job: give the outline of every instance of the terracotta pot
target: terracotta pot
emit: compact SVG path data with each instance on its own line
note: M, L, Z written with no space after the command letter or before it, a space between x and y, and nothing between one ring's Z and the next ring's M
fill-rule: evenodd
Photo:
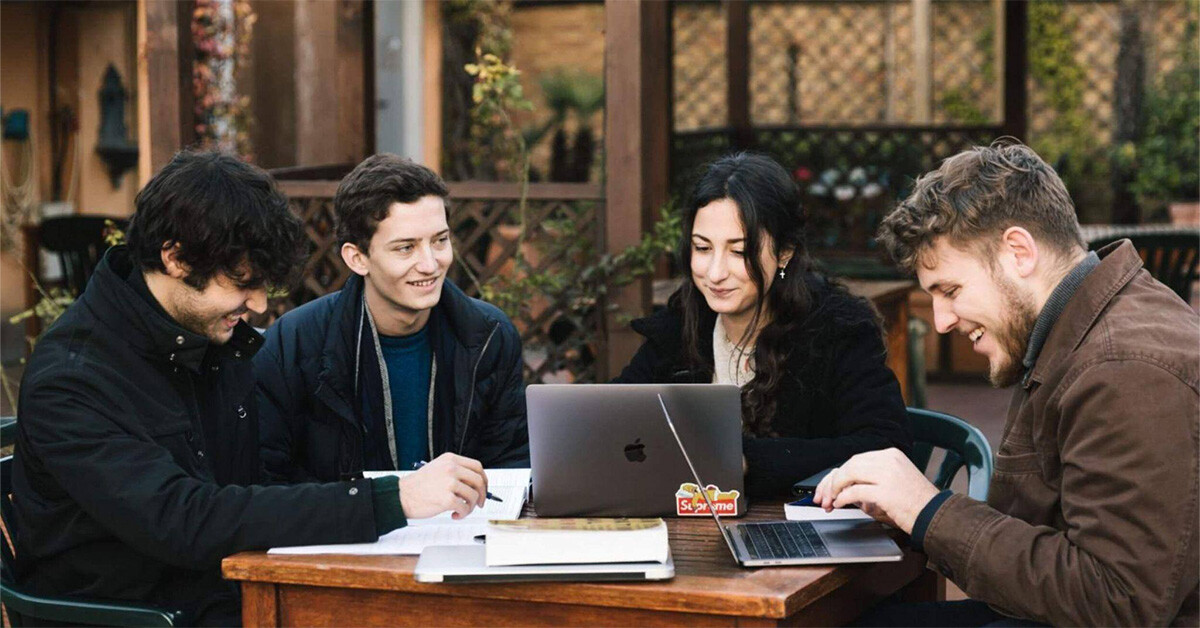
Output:
M1200 201L1186 201L1184 202L1174 202L1170 203L1169 208L1171 224L1185 226L1193 226L1200 225Z

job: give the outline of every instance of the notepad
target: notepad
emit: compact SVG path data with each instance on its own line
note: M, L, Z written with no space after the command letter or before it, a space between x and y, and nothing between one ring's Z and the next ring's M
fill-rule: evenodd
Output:
M487 500L484 508L475 508L465 519L453 520L450 511L427 519L410 519L407 526L383 535L375 543L365 543L298 546L271 548L269 554L311 555L317 554L390 555L418 555L426 546L475 544L475 536L486 535L488 520L514 520L519 518L526 500L531 473L530 469L485 469L489 482L489 491L504 501ZM375 471L363 473L366 478L390 476L403 477L414 472Z
M785 516L787 520L796 521L825 521L848 520L861 520L872 521L872 517L857 507L836 508L829 512L818 506L806 506L798 505L794 502L785 505Z

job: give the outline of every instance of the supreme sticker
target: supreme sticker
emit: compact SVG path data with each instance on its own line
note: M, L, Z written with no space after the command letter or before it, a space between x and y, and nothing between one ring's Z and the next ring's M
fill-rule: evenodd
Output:
M710 516L708 505L698 485L694 483L682 483L676 494L677 516ZM722 491L715 485L709 484L705 490L718 515L725 516L737 516L739 490Z

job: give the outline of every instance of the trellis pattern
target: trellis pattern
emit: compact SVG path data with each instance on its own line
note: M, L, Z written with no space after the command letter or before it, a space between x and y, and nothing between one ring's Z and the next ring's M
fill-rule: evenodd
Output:
M692 130L724 126L728 120L726 53L726 21L720 4L712 2L681 2L672 4L673 51L673 108L675 129Z
M599 248L599 223L603 209L603 194L599 184L531 184L525 192L524 217L521 208L522 189L516 184L486 183L451 183L450 223L456 258L449 275L468 295L479 297L487 286L501 297L501 304L516 325L523 340L526 379L529 383L560 381L595 381L601 317L598 298L579 299L574 292L549 289L544 293L514 294L504 291L505 281L533 275L551 277L560 282L578 282L586 280L576 275ZM280 181L280 189L289 196L292 209L302 220L312 250L300 285L285 296L273 298L268 319L255 322L262 325L294 307L339 289L350 273L341 258L335 228L332 199L337 181Z

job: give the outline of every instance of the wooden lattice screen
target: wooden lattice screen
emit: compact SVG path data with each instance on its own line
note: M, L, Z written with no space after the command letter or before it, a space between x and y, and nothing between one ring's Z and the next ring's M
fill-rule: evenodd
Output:
M450 183L450 223L456 258L449 275L468 295L479 297L484 290L496 297L523 336L526 380L530 382L571 381L595 381L595 357L603 349L599 328L601 316L595 299L580 299L575 292L550 287L542 293L514 294L500 279L534 275L551 277L550 285L571 279L571 273L598 251L603 205L603 188L597 184L532 184L524 191L525 209L521 216L522 187L517 184L480 182ZM332 200L338 181L279 181L279 188L287 195L312 244L312 253L300 286L272 302L271 312L276 316L310 300L340 289L350 272L342 260L336 235ZM527 226L522 238L520 224Z

